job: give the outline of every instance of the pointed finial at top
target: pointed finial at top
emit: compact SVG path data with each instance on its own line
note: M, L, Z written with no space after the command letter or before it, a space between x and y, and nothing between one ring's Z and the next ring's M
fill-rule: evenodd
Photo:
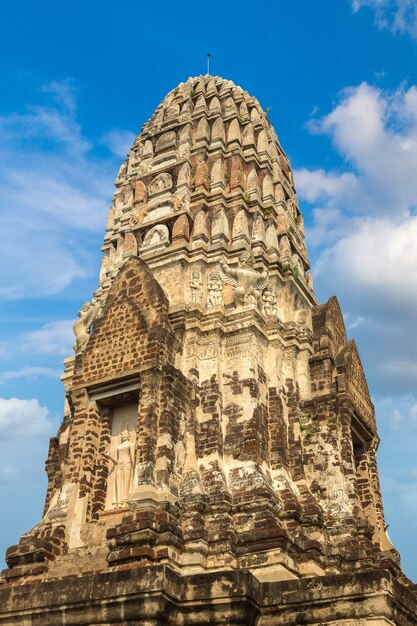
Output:
M210 62L211 54L209 53L207 53L207 74L210 75Z

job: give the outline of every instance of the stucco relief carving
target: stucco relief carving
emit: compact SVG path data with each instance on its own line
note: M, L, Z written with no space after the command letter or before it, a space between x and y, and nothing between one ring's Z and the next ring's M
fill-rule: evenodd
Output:
M191 303L199 305L201 304L202 294L202 288L201 273L198 271L192 271L191 278L189 284L190 291L191 295Z
M175 211L181 210L183 208L184 204L184 196L174 195L171 198L171 202L173 207Z
M206 307L217 306L223 304L222 291L223 290L222 281L219 272L211 272L209 276L207 288L207 298Z
M253 223L252 234L252 241L255 242L260 242L264 241L265 237L265 230L264 221L261 215L258 215L255 219Z
M73 348L76 354L83 351L89 341L90 335L90 328L95 318L98 316L100 305L96 302L91 303L87 301L78 312L79 319L73 324L73 329L75 336L75 341Z
M173 183L172 178L170 174L166 172L164 172L155 177L152 181L150 187L150 194L156 194L161 192L172 188Z
M268 282L268 272L260 273L253 269L254 261L251 252L243 252L239 258L239 267L235 269L231 268L226 262L221 263L221 270L220 274L222 281L235 287L233 294L235 303L238 307L248 304L258 304L260 300L262 293Z
M186 159L189 157L190 153L190 145L189 143L185 143L181 145L179 149L179 158L182 159Z
M277 317L277 298L272 285L267 285L262 295L262 307L264 314L268 317Z
M144 176L148 171L151 162L152 161L148 159L146 160L144 159L137 163L135 169L135 173L139 175L140 176Z
M47 517L52 520L58 518L65 517L68 511L68 508L75 490L76 485L73 483L68 483L63 485L59 492L57 497L53 498L50 506L46 514Z
M131 206L133 201L133 190L132 185L128 184L121 187L118 194L116 194L115 199L116 209L120 211L127 208Z
M150 229L145 236L143 241L142 248L154 246L165 243L169 243L169 234L168 227L163 224L159 224Z
M113 466L110 471L114 473L114 480L113 485L114 490L112 503L115 508L127 506L128 496L132 481L134 464L134 445L131 440L131 434L127 425L124 425L120 437L120 442L117 447L115 457L108 453L104 454Z

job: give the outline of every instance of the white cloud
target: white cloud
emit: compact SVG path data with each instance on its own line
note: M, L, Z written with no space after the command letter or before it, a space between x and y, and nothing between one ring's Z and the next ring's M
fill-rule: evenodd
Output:
M387 29L393 33L406 33L417 40L417 5L415 0L352 0L352 7L354 14L364 7L368 7L374 10L375 14L375 23L380 30Z
M16 370L12 370L0 372L0 384L13 380L24 378L25 379L36 379L42 377L59 378L62 372L59 370L47 367L37 366L27 366Z
M27 355L66 356L73 354L72 346L74 342L75 338L72 328L75 320L75 314L73 319L55 320L44 324L40 327L33 330L27 331L17 334L11 339L4 339L0 347L2 356L6 357ZM53 368L36 365L31 365L0 372L0 384L14 379L21 378L54 377L60 375L61 371Z
M309 202L331 200L332 206L359 214L374 211L380 214L404 216L417 207L417 179L415 175L417 159L417 89L414 85L408 89L400 88L392 93L388 93L362 82L358 87L346 89L342 92L339 104L326 116L309 124L310 130L315 133L328 134L339 154L343 157L346 171L339 172L326 172L321 169L315 170L299 169L296 174L300 196Z
M301 168L297 170L297 185L299 190L302 190L303 196L308 202L316 202L330 197L339 196L349 188L357 183L356 178L353 174L346 172L340 173L330 173L326 172L322 169L312 171L305 168Z
M335 245L323 251L315 265L316 278L321 277L329 289L335 289L342 282L344 291L352 297L356 294L370 300L368 308L375 315L385 310L385 301L392 300L401 312L402 319L407 310L413 318L417 309L417 216L411 216L398 222L383 218L374 217L355 219L354 223L355 229L346 236L342 236Z
M351 330L355 328L364 321L365 318L359 316L355 318L354 318L349 314L344 314L344 319L347 330Z
M381 394L389 394L415 392L417 381L417 341L415 331L415 312L417 308L417 130L417 87L401 88L390 94L364 83L341 93L339 102L329 114L310 123L310 131L330 136L342 163L339 172L301 169L294 173L300 198L311 205L314 223L306 231L314 262L315 285L320 298L324 299L335 292L348 319L361 321L350 325L363 351L372 388Z
M47 105L28 105L23 112L13 112L0 116L0 225L2 232L0 251L3 261L0 268L0 299L35 297L59 293L75 279L88 277L95 266L93 260L98 245L91 246L91 239L100 237L104 229L108 205L113 189L112 185L119 163L114 157L99 157L93 149L94 142L86 138L76 117L75 89L68 80L61 83L53 82L41 88L43 93L49 100ZM133 135L125 131L117 131L119 145Z
M38 399L25 400L27 399L9 398L10 399L0 398L0 440L17 440L20 438L29 438L48 434L51 430L51 423L47 420L48 412L47 408L40 406Z
M306 234L309 244L314 247L319 245L325 242L329 245L336 240L349 229L350 222L346 217L339 209L333 207L329 198L329 206L323 208L317 207L312 210L313 218L313 225L306 228ZM300 196L304 195L301 191ZM298 174L297 181L298 183Z
M105 134L102 138L102 143L107 146L112 153L117 156L125 158L133 143L135 138L135 133L126 130L115 129Z
M60 82L54 81L41 87L41 91L45 93L49 93L53 95L57 103L66 108L68 112L73 113L76 111L77 106L76 91L75 86L69 78Z
M39 329L25 333L18 338L18 342L22 350L34 354L46 354L63 355L67 356L72 354L72 345L74 341L74 336L72 328L74 320L59 320L47 323Z

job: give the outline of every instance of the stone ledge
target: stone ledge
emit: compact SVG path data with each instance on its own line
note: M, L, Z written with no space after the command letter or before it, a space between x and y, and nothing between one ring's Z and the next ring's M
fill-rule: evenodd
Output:
M386 571L369 570L353 575L334 575L277 582L259 582L248 570L220 572L182 576L165 565L142 567L15 586L6 583L0 587L0 624L30 626L57 626L61 624L77 625L122 623L155 625L164 623L179 624L255 624L260 625L338 624L345 619L366 620L362 623L383 624L393 619L398 626L417 625L417 594L397 581Z

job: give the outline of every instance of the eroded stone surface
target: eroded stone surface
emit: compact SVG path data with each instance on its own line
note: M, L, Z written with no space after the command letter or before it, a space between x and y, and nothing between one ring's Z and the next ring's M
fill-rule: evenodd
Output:
M266 116L256 99L229 81L207 76L189 80L168 94L135 141L118 174L113 206L109 210L98 289L76 324L75 356L64 360L65 412L57 437L52 438L46 464L48 487L43 520L6 552L9 569L3 572L0 587L0 624L220 623L225 624L417 624L414 588L401 571L398 555L386 535L376 462L378 439L373 408L356 345L347 339L342 315L335 297L320 306L316 302L291 167Z

